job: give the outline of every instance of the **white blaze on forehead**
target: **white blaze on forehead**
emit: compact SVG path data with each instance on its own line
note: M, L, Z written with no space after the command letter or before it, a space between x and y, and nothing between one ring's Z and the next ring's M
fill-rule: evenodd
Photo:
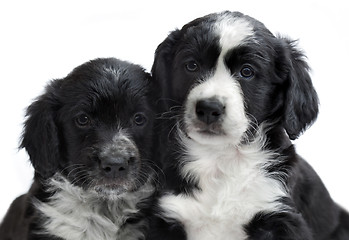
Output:
M220 57L224 57L227 52L232 49L240 45L249 37L253 35L253 29L249 22L242 18L235 17L225 14L221 15L216 22L215 28L217 33L220 37L220 45L222 49Z

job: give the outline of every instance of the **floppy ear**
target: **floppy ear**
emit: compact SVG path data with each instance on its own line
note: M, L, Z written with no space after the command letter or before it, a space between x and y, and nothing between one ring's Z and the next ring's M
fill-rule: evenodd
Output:
M27 118L25 122L20 147L25 148L29 155L32 164L35 170L36 176L38 173L41 177L46 178L50 177L54 174L58 167L60 158L58 132L54 117L58 107L58 102L54 94L55 89L54 85L57 85L57 80L46 87L46 92L42 95L27 108L26 116Z
M171 88L168 83L171 82L171 71L173 63L173 59L175 52L176 44L180 36L180 30L176 30L171 32L167 38L158 46L155 52L155 56L154 61L151 72L152 74L153 80L156 86L156 88L159 92L157 94L158 99L164 100L170 96ZM158 103L162 106L166 105L166 101L162 101Z
M288 76L287 74L288 87L286 93L283 124L284 122L284 127L290 139L294 140L316 120L318 112L318 107L319 103L317 94L314 88L310 77L308 64L304 60L305 56L301 51L296 48L295 42L288 39L280 39L284 42L284 46L286 49L286 57L288 57Z

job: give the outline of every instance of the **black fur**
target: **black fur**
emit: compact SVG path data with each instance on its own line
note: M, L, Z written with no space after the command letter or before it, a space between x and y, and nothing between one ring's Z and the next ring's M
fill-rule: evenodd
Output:
M56 189L51 189L47 183L59 173L71 184L79 187L86 191L93 191L100 195L100 204L104 204L113 195L135 192L144 187L145 183L151 181L154 174L151 158L153 120L154 116L150 76L139 66L112 58L98 59L86 63L76 68L66 78L54 80L47 85L44 93L28 107L21 146L27 150L35 170L35 176L33 186L27 194L21 196L14 201L0 227L0 239L8 240L39 239L60 239L56 236L39 234L43 229L43 222L45 218L36 208L32 201L49 202ZM139 213L129 215L122 228L135 224L144 219L149 210L151 196L141 200L138 204ZM114 140L120 132L125 134L133 144L127 143L124 149L118 149L118 144L124 144L125 140ZM105 214L113 210L108 210L106 205ZM144 223L142 228L148 227Z
M349 215L337 205L333 201L320 179L311 167L300 157L296 153L291 141L295 139L315 121L318 111L318 98L313 86L308 72L309 68L301 51L297 49L295 42L283 37L276 37L268 31L263 24L252 18L239 13L224 12L219 14L211 14L188 23L182 29L173 31L158 47L156 51L152 72L154 80L161 90L158 96L158 112L163 113L160 121L161 131L158 144L159 148L166 151L159 151L156 155L166 177L163 189L164 193L169 192L175 195L180 193L190 195L196 187L196 182L188 182L179 174L181 167L179 163L182 154L176 136L175 123L183 121L183 105L190 90L208 74L214 70L221 50L219 46L219 37L213 30L213 25L217 20L219 16L225 14L232 17L248 21L253 27L253 39L245 39L244 43L228 52L225 57L225 63L235 77L242 64L248 63L255 68L255 76L252 80L239 79L244 98L246 112L256 127L264 123L272 124L266 134L267 143L265 149L280 154L284 160L273 164L267 170L282 179L289 190L290 198L280 199L283 204L291 209L285 212L265 213L261 212L255 216L244 228L248 238L252 240L283 239L315 239L320 240L349 239ZM181 223L170 221L164 216L153 220L153 235L148 239L185 239L185 233ZM184 64L194 59L199 66L199 70L189 74L183 70ZM254 126L250 132L250 138L254 137Z

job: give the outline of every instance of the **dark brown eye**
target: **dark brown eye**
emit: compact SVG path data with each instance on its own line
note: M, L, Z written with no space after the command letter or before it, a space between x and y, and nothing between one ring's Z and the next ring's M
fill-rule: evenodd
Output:
M248 65L244 65L240 71L241 78L242 77L246 79L251 79L254 75L254 71L252 67Z
M191 61L187 62L185 66L188 71L190 72L194 72L198 71L199 67L197 63L194 61Z
M137 113L136 115L135 113L133 120L136 125L141 126L145 124L147 120L144 114L142 113Z
M88 116L85 114L81 114L77 116L76 120L76 124L80 127L85 127L89 125L90 124L90 120Z

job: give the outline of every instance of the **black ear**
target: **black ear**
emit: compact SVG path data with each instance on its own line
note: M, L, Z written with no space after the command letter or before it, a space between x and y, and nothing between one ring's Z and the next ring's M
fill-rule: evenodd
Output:
M171 71L173 63L173 58L175 54L176 49L176 45L181 34L180 30L175 30L169 34L169 35L156 49L154 61L151 72L152 74L153 80L156 86L156 88L159 92L157 94L157 98L160 99L160 106L166 105L166 101L162 101L165 99L170 97L171 87L168 83L170 83L172 79L171 78Z
M301 51L297 49L295 41L292 41L288 39L281 39L283 43L286 54L285 54L288 59L288 76L287 74L288 87L286 92L284 116L283 123L284 121L284 127L290 139L294 140L316 120L318 112L318 107L319 103L317 94L313 86L309 73L309 69L308 65L305 61L305 56Z
M42 95L27 108L26 116L27 118L25 122L24 127L21 144L20 145L21 148L25 148L28 153L36 174L39 174L41 177L46 178L50 177L54 174L58 167L60 158L58 132L57 126L55 122L55 117L58 106L58 101L54 94L55 90L55 85L59 82L52 82L52 84L46 87L46 92Z

